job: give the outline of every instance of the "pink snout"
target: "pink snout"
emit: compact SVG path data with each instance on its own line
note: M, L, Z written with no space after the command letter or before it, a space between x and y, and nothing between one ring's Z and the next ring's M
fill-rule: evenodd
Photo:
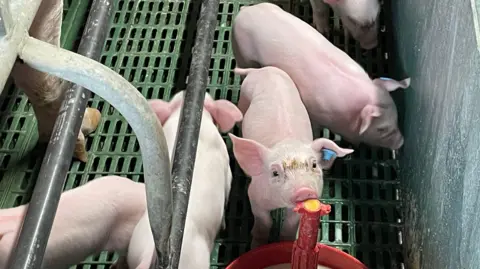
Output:
M293 203L302 202L309 199L316 199L318 198L318 194L315 190L308 188L299 188L294 194L292 198L292 201Z

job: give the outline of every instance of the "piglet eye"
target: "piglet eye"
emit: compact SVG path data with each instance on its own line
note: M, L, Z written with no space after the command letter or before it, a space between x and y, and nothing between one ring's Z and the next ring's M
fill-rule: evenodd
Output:
M317 164L315 160L312 165L312 166L315 170L317 168Z
M279 175L277 171L273 171L272 174L273 177L277 177Z

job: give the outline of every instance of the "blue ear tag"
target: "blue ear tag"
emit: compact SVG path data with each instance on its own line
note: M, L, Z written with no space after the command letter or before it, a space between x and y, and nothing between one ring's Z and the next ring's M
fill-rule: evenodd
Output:
M393 79L385 77L379 77L379 79L388 81L392 81Z
M323 160L327 161L331 160L331 159L336 157L336 155L335 151L334 151L327 149L322 149L323 155Z

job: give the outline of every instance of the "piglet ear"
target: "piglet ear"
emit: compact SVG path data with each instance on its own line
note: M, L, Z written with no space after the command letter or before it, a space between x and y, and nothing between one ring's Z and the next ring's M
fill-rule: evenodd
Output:
M172 107L170 103L162 100L160 99L156 99L152 100L148 100L148 102L150 106L163 126L167 119L168 119L172 112Z
M252 140L248 139L240 138L230 133L229 134L230 138L233 144L233 151L236 159L242 169L247 175L251 176L256 176L261 174L265 168L264 161L265 158L268 153L268 148Z
M362 135L370 126L373 118L382 116L381 115L380 109L379 107L374 105L368 104L362 110L360 114L360 118L361 122L359 134Z
M233 128L236 122L241 121L243 118L241 111L232 103L226 100L207 100L205 103L205 108L211 115L214 120L218 125L221 132L226 132Z
M410 85L410 78L407 78L403 80L399 81L397 81L393 79L381 77L382 78L377 78L373 80L373 83L380 87L381 88L386 90L390 92L397 90L398 88L402 88L404 89L409 87Z
M331 140L324 138L318 138L312 142L311 146L313 150L319 153L320 159L316 161L321 165L323 169L327 170L330 169L336 157L344 157L345 155L353 153L355 151L352 149L347 149L339 147L336 143Z

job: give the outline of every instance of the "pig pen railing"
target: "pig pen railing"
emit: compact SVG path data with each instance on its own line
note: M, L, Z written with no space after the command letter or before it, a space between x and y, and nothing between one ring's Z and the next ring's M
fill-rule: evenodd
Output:
M213 46L215 29L217 21L217 16L219 5L219 0L203 0L200 8L200 12L197 24L197 31L194 44L187 87L185 93L184 102L182 107L178 129L177 140L175 145L172 168L173 190L173 199L174 211L172 222L172 230L170 236L170 250L171 260L167 268L174 269L178 268L179 261L188 204L191 184L197 148L199 132L200 128L205 94L209 76L208 76L211 54ZM162 265L157 263L156 268L166 268L166 259Z
M54 75L76 84L67 91L52 136L58 138L50 140L23 224L18 241L7 268L16 269L36 269L41 267L47 242L73 152L74 142L79 131L89 94L88 89L103 98L119 111L131 126L138 138L143 160L147 199L147 206L158 259L155 268L177 268L178 265L198 139L204 97L207 84L209 62L213 45L213 39L219 0L204 0L201 7L188 83L181 115L172 169L172 177L170 177L170 163L168 151L162 127L143 96L125 79L105 66L89 58L98 59L106 35L107 23L113 4L107 0L94 0L78 52L84 56L58 48L29 36L28 31L42 0L18 0L14 3L7 0L0 0L0 81L0 90L4 87L15 61L18 56L28 65L40 71ZM173 178L173 204L176 214L172 216L172 189L171 178ZM10 14L16 14L15 19Z
M3 88L9 74L18 55L28 65L40 71L54 75L86 88L103 98L119 111L128 121L138 138L144 165L148 211L151 218L153 235L158 249L163 253L168 253L167 244L163 243L170 233L171 215L171 197L170 164L166 142L161 125L145 99L128 81L102 64L81 55L62 49L28 36L28 30L40 5L40 0L23 0L11 1L1 0L0 6L5 32L0 41L0 88ZM59 159L51 155L60 144L51 139L40 172L21 230L17 245L14 249L7 269L33 269L40 268L66 175L65 163L59 164ZM63 108L55 124L55 132L63 132L60 121L66 116L65 111L72 111L71 104L64 102ZM75 124L71 123L64 127L76 128L76 132L70 131L78 134L80 118ZM102 4L112 4L99 0L96 4L97 9ZM73 142L72 136L62 142ZM71 152L65 153L64 157L72 156ZM57 165L58 170L51 169ZM11 15L15 13L15 21ZM72 145L64 147L72 149Z
M76 139L80 129L87 102L90 96L90 92L79 85L72 85L66 92L52 134L35 187L18 243L18 247L14 248L10 262L14 264L7 268L40 268L58 204L72 157ZM112 9L112 3L108 1L98 1L94 0L78 50L78 53L98 61L107 34L108 22Z

